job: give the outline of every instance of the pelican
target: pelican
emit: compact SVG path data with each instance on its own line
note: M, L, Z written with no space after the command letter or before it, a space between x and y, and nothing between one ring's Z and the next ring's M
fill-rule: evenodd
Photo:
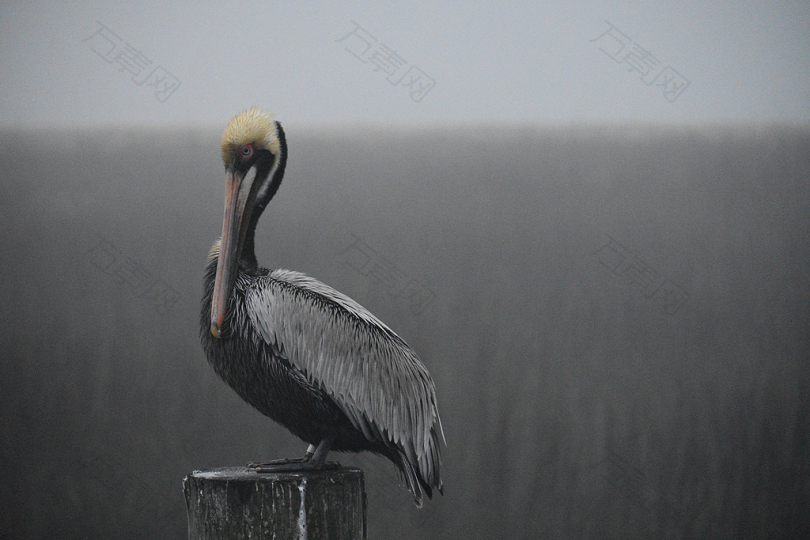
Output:
M291 270L259 268L254 250L256 223L281 183L287 159L287 144L281 125L272 116L254 107L234 117L224 131L221 147L226 176L224 218L221 238L213 244L206 265L201 313L201 343L214 371L245 401L310 445L303 458L280 460L254 466L260 472L322 469L329 450L348 452L370 451L391 459L418 507L422 505L422 492L432 499L433 489L443 492L439 437L444 441L434 382L415 352L392 330L354 300L315 279Z

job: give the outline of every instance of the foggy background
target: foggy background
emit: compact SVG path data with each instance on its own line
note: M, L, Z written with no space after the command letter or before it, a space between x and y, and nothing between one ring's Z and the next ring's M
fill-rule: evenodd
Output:
M809 8L806 4L586 3L513 8L493 5L351 4L300 6L210 3L55 5L42 2L0 6L0 133L3 360L0 364L0 538L186 538L182 480L189 471L302 454L306 445L241 401L211 370L199 345L198 315L205 255L221 231L223 180L218 141L229 118L253 104L275 111L289 136L288 174L256 230L259 263L302 271L348 294L381 318L417 351L435 379L448 446L443 450L445 493L416 510L387 460L369 455L332 454L331 458L366 471L369 538L799 538L810 534L810 204Z
M545 2L535 5L503 5L492 3L371 2L367 3L319 2L309 4L225 2L4 2L0 10L0 70L3 74L0 126L208 125L218 128L240 110L253 104L272 109L291 126L353 123L441 125L451 122L569 123L642 122L686 123L769 122L807 123L810 119L810 3L802 2L707 2L691 1L635 2ZM690 83L688 89L673 104L664 100L661 87L645 84L669 66ZM411 99L409 87L397 83L413 67L436 84L418 104ZM175 81L180 84L163 103L153 95ZM173 77L151 87L166 72ZM616 29L599 41L611 23Z

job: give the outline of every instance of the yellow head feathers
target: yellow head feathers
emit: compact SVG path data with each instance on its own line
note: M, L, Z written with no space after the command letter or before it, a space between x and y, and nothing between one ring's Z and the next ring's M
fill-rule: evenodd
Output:
M254 143L256 149L266 149L275 155L279 156L280 144L273 115L264 112L254 107L237 115L230 121L223 134L222 143L222 154L223 160L226 164L232 162L240 147L246 144Z

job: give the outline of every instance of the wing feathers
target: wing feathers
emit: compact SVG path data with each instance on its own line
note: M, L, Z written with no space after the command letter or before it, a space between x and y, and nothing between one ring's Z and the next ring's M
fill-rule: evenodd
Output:
M389 328L356 302L325 285L300 273L284 270L277 270L255 282L255 286L247 295L251 320L258 333L280 356L302 371L312 384L318 385L329 394L345 413L354 427L362 431L366 438L395 444L404 453L411 467L417 467L425 481L441 489L439 448L436 430L442 431L437 409L434 384L427 370L411 349ZM414 483L414 478L407 478L409 489Z

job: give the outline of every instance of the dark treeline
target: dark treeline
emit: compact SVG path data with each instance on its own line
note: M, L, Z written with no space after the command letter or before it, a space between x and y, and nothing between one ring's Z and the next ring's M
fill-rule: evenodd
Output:
M446 493L417 510L387 461L370 455L334 455L343 464L363 467L369 496L369 538L798 538L810 534L810 332L810 130L784 127L660 127L502 128L487 126L425 130L303 130L286 121L290 159L285 180L257 229L257 254L262 265L302 270L353 297L390 325L417 351L435 378L448 445L444 453ZM223 178L216 131L117 131L101 132L2 132L2 305L0 538L184 538L186 527L181 481L190 470L301 455L306 445L240 401L208 367L198 341L198 310L205 254L221 231Z

